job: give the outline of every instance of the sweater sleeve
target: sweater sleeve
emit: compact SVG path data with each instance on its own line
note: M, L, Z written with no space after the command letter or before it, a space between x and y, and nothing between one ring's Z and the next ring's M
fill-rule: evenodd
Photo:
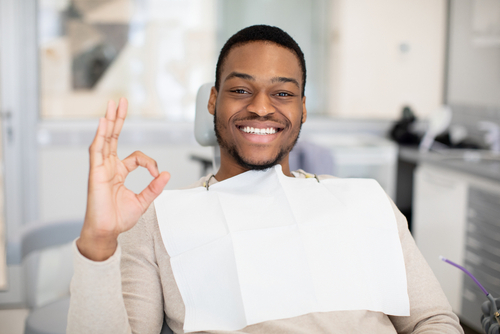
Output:
M159 333L163 323L163 305L162 292L152 237L149 228L150 216L155 213L152 205L132 229L119 235L119 245L114 255L105 261L101 262L92 261L84 257L79 251L75 241L73 245L74 257L74 274L71 284L71 298L68 319L67 333L115 333L119 334L142 333Z
M108 333L127 334L131 333L126 311L122 295L120 267L121 249L119 245L113 256L105 261L99 262L93 261L88 259L81 254L78 249L75 242L73 242L74 272L70 287L71 295L67 326L67 333L71 334L102 333Z
M457 316L453 313L450 305L439 283L427 263L418 249L408 229L406 219L391 200L392 206L396 216L398 227L405 263L407 279L407 286L410 303L410 316L406 317L390 316L392 322L398 333L412 333L416 334L429 333L463 333Z
M119 240L122 247L121 270L121 280L123 297L128 316L128 319L133 333L160 333L164 321L163 294L158 265L154 246L153 229L156 223L156 216L153 203L141 218L134 228L120 235Z

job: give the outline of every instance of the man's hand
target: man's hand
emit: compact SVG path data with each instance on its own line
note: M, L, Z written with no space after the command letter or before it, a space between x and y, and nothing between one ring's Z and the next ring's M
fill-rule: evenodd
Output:
M118 140L127 112L127 99L121 98L117 109L114 102L110 101L107 108L106 117L100 119L96 135L89 149L90 157L90 170L89 174L87 206L84 224L77 245L83 256L95 261L103 261L110 257L116 251L118 235L132 228L153 201L162 191L170 177L168 172L159 173L156 162L141 152L137 151L121 161L117 156L117 148ZM135 194L124 186L125 179L130 172L134 170L139 166L147 168L154 179L140 194Z

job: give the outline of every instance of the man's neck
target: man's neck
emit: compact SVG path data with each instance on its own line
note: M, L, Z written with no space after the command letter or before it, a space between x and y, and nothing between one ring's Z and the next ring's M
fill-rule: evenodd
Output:
M221 152L221 165L218 171L215 175L215 179L220 182L224 180L235 176L245 172L249 170L248 168L244 168L232 159L227 157ZM290 170L288 159L288 155L279 163L282 167L282 171L285 176L294 177Z

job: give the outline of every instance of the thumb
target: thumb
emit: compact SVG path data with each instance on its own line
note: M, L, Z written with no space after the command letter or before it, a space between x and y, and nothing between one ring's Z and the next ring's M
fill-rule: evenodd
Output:
M155 198L159 196L168 182L170 178L170 174L167 172L161 172L156 178L152 180L148 186L140 193L136 195L144 211L148 208Z

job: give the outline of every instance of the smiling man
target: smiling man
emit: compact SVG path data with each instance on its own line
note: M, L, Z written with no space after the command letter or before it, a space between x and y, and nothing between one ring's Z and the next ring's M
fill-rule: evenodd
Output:
M216 82L212 90L208 106L210 113L214 115L215 129L218 141L221 147L221 167L216 176L219 181L247 170L262 170L281 163L284 174L291 176L288 164L288 155L297 141L302 124L306 121L307 112L305 104L306 99L304 95L306 73L304 57L298 45L285 33L277 29L271 35L274 42L267 40L249 43L241 42L250 39L258 32L266 34L267 27L253 27L252 30L244 30L230 38L222 50L216 71Z
M320 176L310 180L311 175L301 171L290 171L288 158L307 116L304 92L306 77L304 56L295 41L278 27L252 26L241 31L230 38L221 51L217 65L215 86L211 90L208 109L214 116L214 126L221 149L221 166L215 175L206 176L186 190L159 197L170 176L167 172L159 172L154 160L138 151L121 161L116 154L118 139L127 111L127 102L122 98L117 108L110 102L104 119L100 120L96 136L90 148L90 166L87 210L80 238L74 244L75 273L72 283L67 333L159 333L165 320L175 333L195 332L206 333L462 333L459 323L435 278L416 247L402 215L384 194L359 202L373 187L368 184L352 197L353 183L335 183L332 177ZM232 226L227 202L244 209L235 213L236 219L250 223L247 236L239 241L235 232L231 242L238 247L267 229L254 247L257 258L252 257L252 251L239 255L224 248L228 226ZM147 168L155 180L139 194L135 194L123 186L126 176L139 166ZM294 239L298 230L289 220L299 217L308 224L318 223L328 231L337 226L342 228L325 239L321 233L308 240L304 225L302 239ZM221 288L241 286L243 300L239 293L209 295L213 286ZM213 271L219 259L228 258L227 267L237 258L237 276L224 265ZM286 290L289 281L316 283ZM191 247L194 253L173 253L192 244L194 240L197 244ZM305 208L300 211L291 202L302 197ZM387 245L396 241L395 253L383 253ZM320 254L323 249L330 249L331 240L336 240L335 252ZM403 286L400 294L394 294L387 282L395 282L394 288ZM191 275L185 275L190 263L198 263ZM323 284L317 283L325 280L318 271L335 278ZM276 179L289 188L268 186ZM301 263L306 247L311 261ZM227 219L227 224L220 229L210 228ZM253 194L254 188L274 193ZM387 229L394 232L393 236L382 237ZM218 218L225 204L226 217ZM258 270L243 270L256 263ZM376 245L363 252L359 250L367 245ZM360 289L367 292L355 298ZM217 312L218 305L227 311ZM273 249L267 253L258 248ZM175 218L166 220L165 213ZM239 198L235 190L245 194ZM377 258L372 254L387 254Z

